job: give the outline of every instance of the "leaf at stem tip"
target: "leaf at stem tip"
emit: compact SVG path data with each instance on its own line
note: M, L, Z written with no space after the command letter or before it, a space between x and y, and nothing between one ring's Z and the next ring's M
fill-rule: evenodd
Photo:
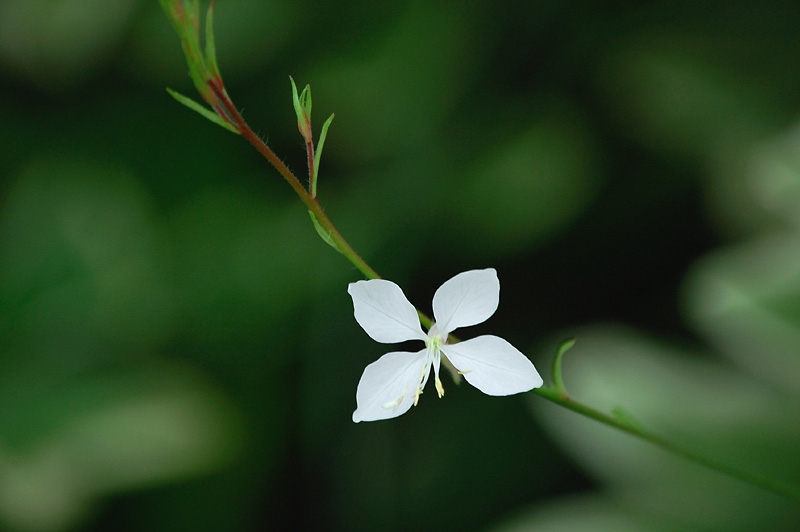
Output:
M216 114L195 101L177 92L167 88L167 92L180 103L211 121L236 134L240 134L238 130L231 124Z
M338 247L333 240L330 232L321 226L313 212L310 210L308 211L314 226L318 234L325 242L336 250L341 252Z
M305 112L308 119L310 120L311 111L312 107L312 103L310 85L307 84L304 88L299 97L300 103L302 107Z
M569 397L563 381L562 372L562 358L565 353L575 345L575 338L570 338L561 342L557 350L557 352L553 362L552 374L553 382L557 392L564 397Z
M300 103L296 85L294 81L292 76L288 76L290 77L290 82L292 86L293 96L293 105L296 113L300 116L302 109Z
M291 75L290 80L292 86L293 98L293 104L298 122L298 128L306 143L313 143L311 128L311 120L310 116L311 108L311 102L310 85L306 86L298 97L297 87Z
M219 72L216 57L216 53L213 29L213 14L214 2L212 1L208 8L206 17L205 40L205 56L207 68L212 76L219 77Z

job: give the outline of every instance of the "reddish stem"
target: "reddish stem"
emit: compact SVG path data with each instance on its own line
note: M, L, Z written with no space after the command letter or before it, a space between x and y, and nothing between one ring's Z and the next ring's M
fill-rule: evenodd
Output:
M381 276L363 260L343 237L331 221L317 200L310 195L291 171L259 137L253 132L231 101L222 87L209 83L223 110L240 133L258 152L262 154L295 191L301 200L323 228L329 232L331 238L336 244L338 250L344 255L369 279L377 279Z
M316 197L316 170L314 166L314 149L313 142L307 140L306 145L308 162L309 180L309 188L310 194L312 199Z

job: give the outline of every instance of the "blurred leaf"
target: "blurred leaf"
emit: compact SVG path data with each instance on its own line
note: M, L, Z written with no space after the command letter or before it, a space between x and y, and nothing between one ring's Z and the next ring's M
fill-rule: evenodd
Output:
M476 69L477 61L459 61L460 57L481 57L481 7L477 5L459 10L458 18L446 5L416 1L405 6L398 18L375 44L366 49L359 47L337 55L324 62L315 62L315 68L306 76L342 118L338 126L343 138L353 139L353 143L340 146L350 156L362 159L407 152L410 147L428 144L466 86L460 83Z
M492 153L475 163L458 179L452 199L445 204L451 215L467 228L460 237L473 254L496 256L502 253L516 252L546 237L575 217L589 204L599 186L597 166L592 139L583 128L560 123L556 119L550 118L534 124L515 138L510 138Z
M600 71L600 82L608 93L615 111L619 113L625 122L627 135L639 142L645 142L660 152L691 157L705 157L721 146L735 147L758 138L766 133L776 114L764 89L744 73L729 70L702 56L705 50L700 44L683 42L677 35L647 35L645 42L637 42L617 53L610 53Z
M800 130L796 126L784 135L778 138L774 142L766 144L756 153L752 171L749 181L750 187L755 195L765 207L795 226L800 226Z
M612 497L594 496L571 496L525 511L520 515L510 518L501 524L490 528L490 532L656 532L667 532L673 529L677 532L680 528L666 527L654 517L632 515L617 506Z
M31 395L15 397L13 409L0 409L0 424L3 428L0 438L0 521L22 530L51 532L68 528L89 511L99 497L116 492L194 476L213 470L230 461L241 439L237 417L229 404L213 389L185 368L177 366L150 365L115 373L100 373L90 377L65 381L58 386ZM31 424L40 428L24 445L8 443L19 436L12 431Z
M783 386L787 392L796 393L800 375L800 251L800 234L792 231L755 240L732 249L721 251L706 257L695 266L687 282L686 310L696 325L724 354L733 358L746 370L770 382Z
M124 169L102 164L63 160L52 162L43 160L29 165L11 189L0 213L0 333L9 342L12 337L26 346L59 344L64 350L72 339L83 345L104 341L132 350L152 345L165 335L173 312L172 301L163 276L161 249L149 200L133 177ZM36 358L36 353L28 352L23 356ZM92 351L84 347L86 357Z
M0 4L0 59L42 89L53 90L75 85L101 66L124 35L125 26L135 12L137 0L116 0L113 9L107 9L108 5L104 0L3 0Z
M737 152L728 151L714 158L710 178L711 206L722 230L738 238L755 236L767 231L782 230L789 224L796 226L800 225L800 140L797 123L776 134L740 148Z
M342 262L326 248L320 246L302 208L292 204L287 207L271 207L261 199L229 187L219 186L201 190L177 209L170 223L175 258L181 269L175 272L176 285L180 294L185 326L197 340L229 348L239 342L248 343L255 332L271 330L275 319L289 315L300 306L316 282L323 282L326 271L316 253L335 264Z
M645 340L633 331L603 327L576 332L581 341L571 354L569 371L572 393L576 399L607 412L619 404L654 432L702 454L743 469L795 483L800 474L797 464L797 431L800 409L790 408L770 390L760 387L749 378L721 365L692 358L666 345ZM628 514L656 514L690 529L728 530L734 526L739 530L783 529L799 517L797 508L790 501L695 465L639 440L536 399L531 402L564 447L604 485Z

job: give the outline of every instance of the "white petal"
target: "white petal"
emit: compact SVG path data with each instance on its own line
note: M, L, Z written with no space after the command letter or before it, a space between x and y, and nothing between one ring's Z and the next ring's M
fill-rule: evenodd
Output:
M446 281L436 292L433 299L433 310L437 329L441 335L445 335L460 327L471 326L482 322L489 318L497 309L499 302L499 292L500 288L496 270L492 268L481 270L473 270L461 273Z
M427 363L426 349L418 353L398 352L387 353L365 368L358 385L356 394L357 408L353 414L353 422L380 420L397 417L408 411L414 404L418 389L423 388L428 376L431 365Z
M541 386L544 382L529 359L504 339L495 336L487 335L450 345L445 345L440 348L469 383L486 394L497 396L509 395L527 391Z
M348 292L353 300L355 318L370 337L379 342L386 343L397 343L414 339L419 339L425 341L426 337L421 328L418 314L415 308L407 299L398 285L388 280L376 280L360 281L348 284Z

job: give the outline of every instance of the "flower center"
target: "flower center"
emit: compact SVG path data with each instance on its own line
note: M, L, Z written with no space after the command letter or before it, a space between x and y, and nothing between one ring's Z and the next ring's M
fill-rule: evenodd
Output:
M435 322L428 332L428 337L426 341L426 346L428 351L427 364L433 364L434 368L435 385L439 399L444 396L444 389L441 381L439 378L439 371L441 352L441 346L446 343L446 337L441 337L438 333Z
M430 351L435 352L439 352L441 348L441 345L445 343L445 341L437 336L433 336L428 338L426 342L426 346Z

